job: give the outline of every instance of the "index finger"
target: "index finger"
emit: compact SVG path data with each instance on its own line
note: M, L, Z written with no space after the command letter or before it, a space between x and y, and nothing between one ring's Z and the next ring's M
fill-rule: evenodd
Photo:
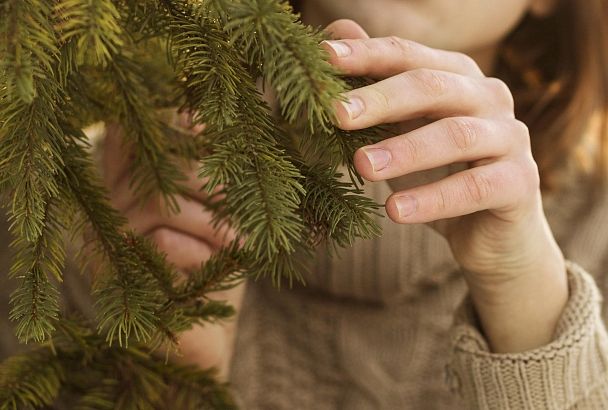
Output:
M330 62L345 74L352 76L366 76L378 79L384 79L406 71L423 68L449 72L474 77L484 77L483 73L477 64L471 57L458 52L434 49L415 42L397 37L387 37L383 38L359 39L349 39L324 41L322 45L330 53Z

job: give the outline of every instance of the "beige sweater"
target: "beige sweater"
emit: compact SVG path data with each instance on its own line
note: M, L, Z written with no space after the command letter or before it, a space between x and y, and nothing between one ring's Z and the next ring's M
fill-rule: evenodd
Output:
M383 219L385 233L381 239L358 242L354 248L341 252L341 259L331 259L320 251L306 286L278 292L266 281L249 283L241 316L231 378L244 409L251 410L404 409L608 409L608 338L600 314L602 306L596 284L602 289L608 288L608 195L593 200L586 197L580 188L566 190L544 202L555 234L568 259L570 298L551 343L541 348L518 354L492 354L481 332L466 294L467 290L445 240L426 226L399 226ZM390 192L386 183L375 183L368 188L369 194L382 202Z
M249 283L241 316L231 377L235 390L245 410L283 410L512 409L608 409L608 340L600 312L602 307L596 285L608 292L608 194L591 202L580 189L570 189L546 200L546 209L555 234L570 262L570 301L564 312L552 343L536 350L520 354L491 354L479 329L469 303L465 302L466 288L443 238L425 226L399 226L383 220L385 232L383 238L359 243L333 260L320 250L306 287L277 291L266 281ZM0 296L0 357L16 349L6 321L7 299ZM86 310L81 285L73 280L66 280L69 301ZM368 187L370 195L381 201L390 193L387 184L377 183ZM6 285L7 259L0 248L0 293L8 294Z

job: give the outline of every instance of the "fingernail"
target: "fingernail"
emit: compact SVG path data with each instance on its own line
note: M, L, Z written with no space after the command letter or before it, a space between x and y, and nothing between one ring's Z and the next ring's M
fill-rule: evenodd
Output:
M377 172L382 170L388 166L391 160L391 155L389 151L383 149L375 148L363 148L363 150L371 164L374 172Z
M347 101L341 101L342 104L347 112L350 119L355 119L359 117L364 110L364 106L363 102L360 98L356 97L352 97Z
M326 44L333 50L337 57L344 57L349 56L352 52L352 51L351 47L347 44L343 42L339 41L323 41L322 43Z
M395 198L395 201L399 217L401 218L405 218L415 213L418 207L418 203L416 199L410 196L399 197Z

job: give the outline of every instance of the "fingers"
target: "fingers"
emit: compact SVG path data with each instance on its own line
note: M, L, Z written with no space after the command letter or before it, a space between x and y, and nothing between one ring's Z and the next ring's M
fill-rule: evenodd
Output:
M502 116L513 118L513 98L507 86L499 80L491 78L473 78L444 71L425 69L415 69L349 92L345 94L346 100L336 104L336 113L339 127L348 130L361 129L384 123L392 123L424 117L429 118L439 118L455 116L477 116L481 117Z
M106 135L103 144L102 159L103 179L105 186L111 188L115 186L122 178L128 172L129 166L132 160L131 151L124 140L122 128L117 124L108 124L106 130Z
M198 202L181 197L177 197L178 204L180 208L181 212L177 214L166 214L161 207L160 201L150 201L142 208L138 206L133 207L125 213L131 228L142 235L146 235L158 228L165 227L190 235L208 243L214 251L219 249L235 239L235 233L225 225L215 229L212 224L213 218L212 212L206 209Z
M507 211L514 209L524 201L535 198L539 183L538 171L530 154L529 158L513 161L502 161L469 169L452 175L440 181L411 189L391 195L386 203L386 210L389 217L394 221L400 223L424 223L461 216L488 209Z
M358 24L352 20L346 19L341 19L333 22L326 27L324 31L329 33L330 37L336 39L367 39L370 37L363 28Z
M111 189L111 201L114 208L127 212L133 207L137 206L139 199L134 195L127 173L126 176L119 179ZM198 178L198 172L195 168L195 163L190 163L188 169L183 169L183 174L187 177L187 181L182 181L180 185L188 190L188 195L193 199L203 201L207 199L208 195L206 191L202 189L205 181Z
M366 76L379 79L387 78L403 72L423 68L451 72L471 77L482 78L484 74L472 58L461 53L430 48L415 42L396 37L374 38L362 38L341 36L342 40L325 41L321 44L330 54L332 63L345 74L353 76Z
M166 260L183 272L187 272L195 270L199 268L202 262L206 261L211 257L213 250L209 243L199 238L177 230L165 227L160 227L152 230L148 235L151 240L157 245L158 249L166 254Z
M107 126L102 158L103 175L103 179L105 186L111 189L115 186L122 183L124 179L128 179L133 158L133 151L127 142L124 137L124 131L120 125L116 124L111 124ZM183 133L188 133L194 136L200 133L205 129L205 125L197 124L193 124L193 114L189 112L177 112L172 109L169 121L170 125L179 128Z
M520 121L508 121L492 120L470 117L453 117L440 120L406 134L387 139L375 144L361 148L355 153L354 164L361 176L370 181L378 181L397 177L418 171L422 171L460 162L469 162L508 155L511 152L529 147L529 139L527 128Z

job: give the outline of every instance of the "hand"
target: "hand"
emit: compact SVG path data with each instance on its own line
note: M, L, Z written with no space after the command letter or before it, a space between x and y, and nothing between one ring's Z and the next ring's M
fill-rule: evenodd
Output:
M185 172L189 178L187 185L190 189L191 196L177 198L181 213L171 215L158 198L152 199L142 206L129 187L130 178L129 169L130 162L129 149L125 146L121 135L122 131L118 126L109 126L103 149L102 170L105 184L109 191L112 205L128 219L129 227L135 231L150 238L166 256L168 261L186 275L190 271L196 269L216 251L235 238L235 232L225 228L217 230L212 227L212 213L204 208L200 201L206 197L200 190L202 183L197 177L194 164L189 164ZM215 367L219 369L219 376L225 379L229 368L236 323L236 317L229 322L213 324L197 325L179 336L180 356L172 359L185 364L193 364L203 368ZM238 310L241 304L244 292L244 283L233 289L206 295L214 299L225 300ZM185 115L178 120L183 128L191 127ZM193 132L201 131L194 128Z
M527 126L515 118L513 98L507 86L501 80L486 77L471 57L462 54L434 49L400 38L370 38L354 22L342 20L333 24L326 30L345 40L324 42L334 65L344 73L353 76L367 76L380 81L345 94L347 102L337 104L337 119L342 129L353 130L385 123L395 123L410 131L356 151L354 160L357 171L369 181L393 180L420 171L426 171L456 163L465 164L464 169L440 180L394 193L386 200L387 215L398 224L428 223L448 239L455 258L463 269L484 328L496 350L523 350L549 341L567 298L567 288L564 259L552 235L543 212L537 167L532 156ZM532 296L549 305L537 316L525 321L523 308L536 308L529 300ZM523 324L538 325L532 336L516 337L522 324L510 322L521 320Z

